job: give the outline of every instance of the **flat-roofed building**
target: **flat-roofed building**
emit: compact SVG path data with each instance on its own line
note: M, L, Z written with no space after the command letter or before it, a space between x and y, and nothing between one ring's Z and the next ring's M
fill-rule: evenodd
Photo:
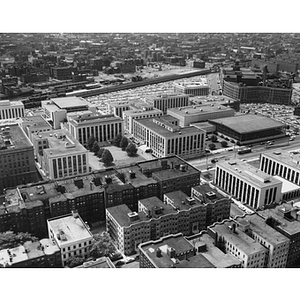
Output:
M108 107L108 111L116 116L123 118L123 112L129 110L130 110L130 102L128 101L112 101L114 102L109 102L107 103Z
M47 176L51 179L57 179L86 174L89 172L88 151L65 130L61 129L62 130L56 130L45 132L40 132L36 135L32 135L33 142L38 159Z
M241 268L241 261L229 252L225 253L218 248L215 244L215 240L204 230L197 234L186 238L196 249L198 253L201 253L214 267L219 268Z
M0 250L0 263L3 267L22 268L30 268L61 267L60 252L60 248L53 242L55 241L45 238L44 239L36 242L28 241L23 244L13 248L9 249L4 249Z
M300 160L300 155L296 152L293 151L289 152L281 149L277 149L279 150L265 152L260 155L260 164L259 168L264 172L279 179L279 180L283 181L283 200L290 200L296 198L300 196L299 186L300 184L300 168L299 164Z
M266 268L285 268L286 266L287 258L289 250L289 246L290 242L288 238L268 225L264 219L256 214L252 214L250 215L243 215L245 216L235 218L235 220L238 225L239 229L243 231L266 248L268 252L266 256L265 265Z
M181 198L174 198L173 195L169 195L172 199L165 195L164 202L156 197L147 198L139 201L138 206L138 212L132 212L126 205L122 205L108 208L106 212L107 222L107 230L115 242L119 250L127 255L135 252L139 244L150 240L154 240L166 235L180 232L186 235L194 234L205 228L205 207L198 201L189 197L181 191L177 191L181 196Z
M272 176L265 173L245 162L236 159L227 161L217 162L215 175L214 179L214 183L226 192L236 198L243 203L248 205L256 209L261 206L279 203L281 199L282 182Z
M285 130L286 126L280 122L270 118L262 116L246 114L232 117L215 119L208 122L216 126L216 131L236 140L242 145L256 142L265 141L271 139L285 137Z
M11 119L20 118L24 117L25 111L24 104L20 101L1 100L0 103L0 120L3 119Z
M209 104L205 105L200 105L188 106L176 108L171 108L167 110L167 114L176 118L179 120L179 126L183 127L185 126L189 126L191 123L202 122L209 120L228 117L231 117L235 115L235 110L231 108L220 105L216 106L213 104Z
M181 92L180 93L172 94L165 94L154 96L147 96L146 101L151 104L156 108L160 110L164 113L166 113L168 108L178 107L187 106L189 105L189 96Z
M175 119L174 117L170 117L167 119L162 117L134 120L133 127L133 135L137 141L152 149L152 154L157 157L165 157L174 154L186 159L187 158L199 157L204 154L205 138L205 131L192 126L186 127L180 127L169 122L169 119Z
M75 268L115 268L115 266L112 262L109 257L101 257L95 260L85 262L81 265Z
M148 110L140 109L128 110L123 112L124 124L124 128L125 132L132 134L133 132L133 121L136 120L147 118L153 118L164 115L162 114L164 113L160 110L155 108L152 108Z
M121 117L115 116L114 114L102 115L88 111L75 114L68 114L67 117L68 122L66 127L72 136L77 140L84 146L87 147L89 138L92 136L99 142L110 141L114 139L118 134L123 135L124 131L123 121Z
M265 266L265 262L266 256L268 252L266 248L252 238L239 228L236 223L232 220L225 220L219 223L215 223L207 228L209 235L213 237L215 241L215 245L219 248L225 253L230 253L242 262L242 268L262 268Z
M200 253L196 254L196 250L192 244L180 233L178 234L171 234L154 241L150 241L139 245L140 261L140 268L214 268L215 266L206 258Z
M54 239L59 248L61 252L61 256L62 266L65 266L67 259L71 257L78 256L85 258L89 258L89 248L91 245L93 240L93 236L86 224L82 220L78 213L74 212L72 214L61 217L53 218L47 220L49 238Z
M32 135L40 132L44 132L52 130L52 126L40 115L35 115L37 116L27 116L23 118L21 124L18 125L21 126L31 141L32 141Z
M207 83L207 79L205 78L204 78L200 81L193 81L179 82L174 83L174 91L177 93L181 93L194 96L201 96L208 95L209 93L209 87Z
M256 212L265 220L266 224L267 224L288 238L290 242L286 264L286 268L294 267L298 267L300 262L300 213L299 202L295 203L294 201L290 201L292 202L283 204L271 209L267 209Z
M38 178L35 166L34 149L32 144L21 127L16 124L7 124L6 120L1 120L0 123L0 192L1 194L4 188L13 187L17 186L19 184L24 184L30 182L36 182Z
M73 96L74 97L53 98L49 100L41 101L41 105L45 113L48 118L53 124L53 128L56 129L60 128L60 123L64 122L67 117L67 113L79 111L84 111L89 110L96 113L96 108L92 106L86 101L79 97Z

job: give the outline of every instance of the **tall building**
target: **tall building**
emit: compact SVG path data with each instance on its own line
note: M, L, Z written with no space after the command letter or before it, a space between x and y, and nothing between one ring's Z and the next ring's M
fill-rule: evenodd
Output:
M202 122L209 120L221 118L231 117L235 115L234 109L220 105L216 106L213 104L208 104L204 105L198 105L175 108L167 109L167 114L176 118L179 120L179 126L183 127L191 125L191 123Z
M214 268L215 266L201 253L195 254L198 252L195 248L187 239L183 237L181 233L176 234L171 234L154 241L150 241L139 245L140 261L140 268Z
M108 105L108 109L110 113L114 114L116 116L123 118L123 112L129 110L130 110L130 105L129 101L113 101L115 102L110 102L106 105Z
M16 124L12 124L8 125L4 119L0 123L0 193L2 193L3 189L9 187L14 187L20 184L37 181L37 172L35 167L34 150L33 146L23 130Z
M40 132L37 134L32 136L34 148L39 161L47 176L51 179L56 179L86 174L89 172L88 151L65 130L60 130L44 132Z
M187 158L199 157L204 154L205 138L206 132L193 126L185 127L179 127L178 125L174 125L174 119L178 122L174 117L162 116L162 117L134 120L133 127L133 136L137 140L151 149L154 156L159 157L165 157L174 154L186 159Z
M84 146L87 147L89 138L93 135L98 142L110 141L114 139L118 134L123 135L124 131L123 121L121 117L116 116L113 114L106 115L102 115L95 113L88 112L84 112L79 114L74 115L69 114L67 118L69 123L66 126L71 135L77 140Z
M72 79L72 74L73 76L76 71L77 73L77 68L71 67L67 66L69 67L55 67L51 68L51 76L56 79L61 80L65 80Z
M93 240L93 236L86 224L82 220L78 213L74 212L72 214L61 217L53 218L47 220L49 238L54 240L59 248L61 253L62 266L66 266L66 260L71 257L78 256L85 258L89 258L89 248L91 245Z
M0 103L0 120L3 119L21 118L24 117L25 109L24 110L24 105L21 101L17 101L1 100Z
M156 108L160 110L165 114L166 113L168 108L178 107L187 106L189 105L189 96L185 94L181 93L176 93L178 94L164 94L156 96L147 96L146 101L151 104Z
M282 182L279 180L267 174L244 162L237 160L231 160L227 161L217 162L215 175L214 179L214 183L226 192L236 198L243 203L248 205L256 209L261 206L279 203L281 199Z

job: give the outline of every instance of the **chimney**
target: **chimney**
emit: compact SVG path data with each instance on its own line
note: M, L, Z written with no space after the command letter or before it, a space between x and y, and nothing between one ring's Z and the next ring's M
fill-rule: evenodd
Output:
M156 251L156 256L158 257L162 257L162 251L159 247Z

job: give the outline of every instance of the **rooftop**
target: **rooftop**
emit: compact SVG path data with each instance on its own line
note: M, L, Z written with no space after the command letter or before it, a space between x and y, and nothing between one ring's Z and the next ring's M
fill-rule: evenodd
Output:
M118 120L122 121L122 118L118 117L113 114L102 115L97 113L94 113L89 111L85 111L80 114L72 115L68 115L68 119L70 123L77 125L80 124L84 125L91 122L94 123L97 121L98 122L109 122L114 120Z
M54 235L59 246L63 246L67 244L82 241L80 240L92 239L92 235L81 218L75 216L71 215L49 219L47 221L49 228L52 229Z
M52 129L51 125L40 115L37 115L33 116L27 116L23 118L22 119L22 126L23 128L28 127L31 129L29 130L35 130L47 128Z
M284 193L290 192L292 191L299 190L300 188L300 186L293 183L277 175L272 176L282 182L282 187L281 192Z
M238 177L242 177L243 178L247 181L252 183L252 184L257 186L262 187L272 186L276 184L282 184L282 182L272 176L267 174L251 165L245 162L243 162L237 159L233 159L233 160L217 162L216 166L218 167L219 166L229 171L234 174Z
M273 159L281 162L285 164L298 170L300 170L300 155L298 151L293 151L289 152L285 150L281 149L276 149L276 151L267 151L262 154L263 155L269 157Z
M22 128L20 128L17 124L13 124L13 125L0 126L0 153L4 151L11 151L33 147Z
M284 125L280 122L267 117L255 115L254 115L245 114L237 116L217 119L210 121L213 124L220 124L229 128L237 132L242 134L252 132L265 130L283 127Z
M226 220L220 223L216 223L213 225L208 227L211 229L215 232L217 232L219 236L224 236L225 240L229 241L229 243L233 245L241 251L243 251L245 254L250 255L257 253L257 252L266 251L266 248L265 248L237 227L236 229L236 233L233 233L231 229L228 227L231 226L235 222L233 221Z
M201 254L217 268L227 268L241 264L241 261L239 260L229 253L226 254L219 249L219 248L215 246L214 242L215 242L213 238L208 234L202 231L201 235L197 235L197 237L193 238L187 238L190 242L190 243L194 245L196 249L200 250Z
M208 184L203 184L201 185L200 185L192 187L192 189L194 189L197 195L195 196L202 202L207 204L217 202L224 199L224 198L228 199L228 197L226 197L220 193L215 189L214 189Z
M162 114L162 111L156 108L151 108L153 109L147 110L140 109L128 110L123 112L124 115L132 116L139 115L147 115L155 113L156 114Z
M73 97L54 98L51 99L51 100L55 105L61 109L65 109L75 107L79 107L83 106L87 107L88 106L88 102L78 97L73 96Z

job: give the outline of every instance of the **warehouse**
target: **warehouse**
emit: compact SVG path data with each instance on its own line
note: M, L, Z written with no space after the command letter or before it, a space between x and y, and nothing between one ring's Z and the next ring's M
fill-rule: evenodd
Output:
M238 141L239 144L242 145L283 137L286 135L285 132L286 128L284 124L270 118L261 116L253 115L241 115L233 117L223 118L208 121L212 124L216 126L216 131Z

